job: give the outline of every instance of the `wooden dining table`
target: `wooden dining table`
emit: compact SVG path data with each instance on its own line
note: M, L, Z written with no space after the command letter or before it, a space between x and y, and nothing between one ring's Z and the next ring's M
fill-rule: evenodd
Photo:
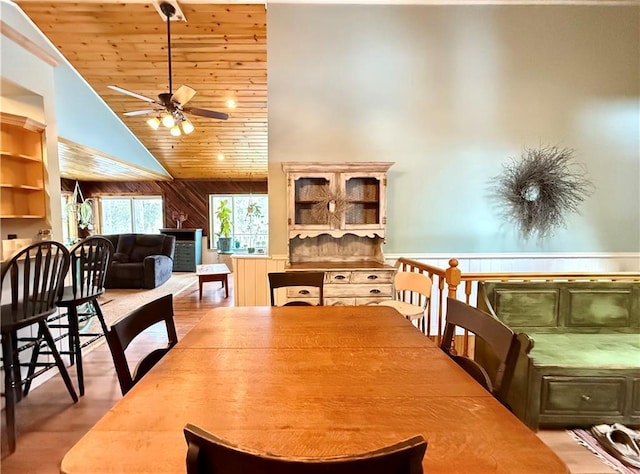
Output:
M354 454L376 449L419 434L429 442L423 462L425 473L507 473L511 474L568 472L563 462L530 430L459 367L431 341L392 308L372 306L311 307L292 306L286 307L227 307L210 310L189 333L66 454L60 467L63 473L185 473L186 445L182 429L189 422L243 447L285 456L319 457Z

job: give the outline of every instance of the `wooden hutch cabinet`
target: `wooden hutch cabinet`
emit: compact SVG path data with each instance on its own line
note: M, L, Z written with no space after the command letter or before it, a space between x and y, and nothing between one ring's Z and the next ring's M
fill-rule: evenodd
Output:
M385 264L382 248L386 230L386 203L387 171L393 163L387 162L323 163L289 163L282 163L287 179L289 246L289 264L287 270L322 270L326 272L324 289L325 305L348 305L365 304L391 298L394 268ZM294 288L287 292L287 300L313 300L314 292L301 294Z
M5 113L0 113L0 211L0 218L46 218L43 158L43 137L44 125L26 117Z

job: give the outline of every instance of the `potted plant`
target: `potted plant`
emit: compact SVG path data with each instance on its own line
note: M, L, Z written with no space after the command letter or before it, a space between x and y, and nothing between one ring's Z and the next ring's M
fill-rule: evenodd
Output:
M74 191L70 201L67 205L67 211L69 220L76 225L76 231L72 234L76 234L78 239L83 239L90 236L94 229L94 216L93 199L91 198L85 199L82 193L78 182L76 181Z
M263 216L262 212L261 207L258 203L252 202L247 206L246 216L249 232L250 230L250 243L247 249L248 253L255 253L254 238L256 225L261 222Z
M218 238L218 251L221 253L231 253L231 242L232 212L227 200L221 200L215 214L220 226L219 231L217 234Z

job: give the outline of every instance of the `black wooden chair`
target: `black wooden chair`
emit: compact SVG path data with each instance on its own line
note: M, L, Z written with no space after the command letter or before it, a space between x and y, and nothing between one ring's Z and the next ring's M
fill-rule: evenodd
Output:
M268 274L270 289L271 305L276 307L275 298L275 290L279 288L288 287L313 287L318 288L319 293L318 298L318 306L324 305L323 287L325 272L315 271L292 271L290 272L272 272ZM299 297L304 298L311 298L311 292L305 288L301 288L298 292ZM313 305L306 301L290 301L284 306L290 306Z
M66 322L63 314L50 317L47 323L50 329L59 328L68 333L68 349L59 352L63 355L68 355L72 366L75 362L78 381L79 395L84 396L84 375L82 359L82 349L103 336L107 329L100 306L97 298L104 293L106 274L110 260L114 252L113 244L107 239L99 236L93 236L80 241L70 249L71 261L71 284L64 287L57 304L60 308L66 308ZM37 367L46 366L48 362L40 362L38 349L32 353L29 374L34 373ZM97 317L102 331L95 332L81 331L81 327L90 322L93 317ZM25 386L25 395L29 390L30 386L27 382ZM48 355L48 351L41 354Z
M501 403L506 404L506 398L514 372L519 353L523 344L531 343L526 339L521 339L509 327L493 316L456 299L448 298L447 303L445 331L441 343L441 349L445 352L485 388L495 396ZM493 357L483 359L485 365L481 365L478 361L455 353L454 347L454 341L456 326L467 330L475 335L477 344L481 342L490 348ZM530 347L524 348L527 352Z
M240 473L263 474L417 474L423 473L422 462L428 444L422 436L417 436L377 450L351 456L343 456L320 458L299 458L283 457L268 453L254 451L236 446L192 424L186 424L184 432L188 447L186 461L188 474L223 474Z
M125 395L178 341L174 320L173 303L173 295L169 294L142 306L115 322L105 334L113 359L122 394ZM127 348L136 337L155 324L163 321L166 326L168 345L164 347L156 349L144 357L138 364L133 373L130 371L125 352Z
M2 349L4 376L4 393L6 401L6 413L7 435L10 453L15 451L16 440L15 408L17 403L22 397L22 386L23 382L18 354L18 330L37 324L39 333L48 346L69 393L74 402L78 402L78 397L59 353L56 348L54 339L46 323L47 317L57 311L56 302L70 263L70 254L63 244L52 241L43 241L28 246L20 250L9 260L2 263L0 290L2 296L1 309L0 332L2 339ZM39 347L35 337L30 343L34 348Z

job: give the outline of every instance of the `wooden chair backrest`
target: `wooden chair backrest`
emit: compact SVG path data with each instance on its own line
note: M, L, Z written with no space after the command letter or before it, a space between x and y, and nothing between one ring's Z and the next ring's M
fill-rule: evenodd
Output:
M401 301L416 305L426 309L430 299L432 290L432 281L430 277L421 273L398 271L394 277L394 283L395 299Z
M111 241L101 236L94 236L85 239L79 242L70 249L71 259L72 283L72 290L74 298L101 294L104 290L104 285L110 260L115 251Z
M488 390L492 392L498 400L504 403L508 389L512 379L520 349L520 343L514 331L496 318L459 300L447 298L446 325L445 330L441 343L441 348ZM455 331L456 327L464 328L489 345L497 359L499 366L492 379L485 367L474 360L452 353Z
M115 322L105 334L114 362L115 368L123 396L178 342L174 319L173 304L173 295L169 294L144 305ZM139 335L153 325L161 321L165 322L168 342L167 347L154 350L140 361L133 373L130 371L125 352L130 343Z
M275 298L275 289L279 288L299 286L316 287L319 289L319 304L321 307L324 303L323 288L325 273L318 271L292 271L290 272L272 272L268 274L269 283L270 287L271 305L276 307ZM287 305L301 304L298 302L294 302Z
M250 450L232 444L194 425L188 424L183 428L188 447L187 454L187 474L222 474L241 473L264 474L365 474L418 474L423 472L422 461L428 444L422 436L417 436L381 449L351 456L320 458L297 458L283 457L272 454Z
M431 296L432 284L432 280L426 275L419 273L398 271L395 275L394 280L394 286L396 291L410 291L419 293L429 298Z
M9 331L30 325L47 316L54 313L57 309L56 303L70 265L70 253L63 244L53 241L41 241L25 247L19 250L8 260L2 263L0 275L0 293L2 297L1 304L3 308L2 331Z

